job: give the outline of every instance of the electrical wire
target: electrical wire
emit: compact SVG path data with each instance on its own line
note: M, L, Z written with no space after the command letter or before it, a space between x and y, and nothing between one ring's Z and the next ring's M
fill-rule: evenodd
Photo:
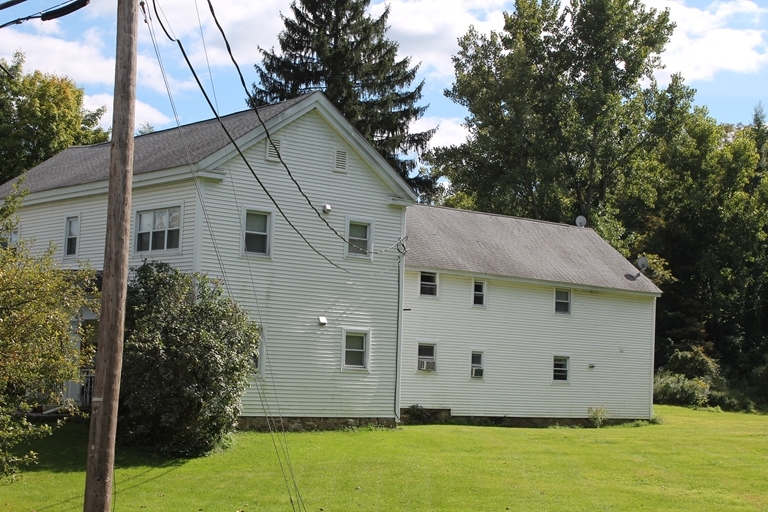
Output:
M25 17L18 18L0 25L0 29L13 25L19 24L34 19L40 19L43 21L48 21L62 17L72 13L88 5L91 0L74 0L70 2L64 2L53 7ZM1 5L0 6L2 9L15 5L22 2L15 2L11 1Z
M314 211L319 219L339 238L350 246L350 241L336 230L327 220L316 206L312 202L293 175L290 169L283 159L278 147L274 144L268 129L255 105L254 99L246 84L239 65L234 57L229 41L223 28L219 22L212 4L211 0L207 0L208 6L217 27L223 38L229 56L237 71L242 86L247 96L249 103L255 112L269 142L276 153L280 162L291 180L295 185L308 204ZM366 254L378 254L386 252L397 246L403 240L401 239L384 249L377 251L371 251L364 249Z
M211 110L228 138L247 167L262 189L280 213L283 218L305 243L314 252L320 256L330 264L346 273L350 272L334 262L328 257L317 249L295 225L289 218L258 176L245 156L224 124L201 83L196 71L192 65L180 40L172 38L166 29L162 21L158 19L159 23L169 40L176 43L179 48L186 63L205 98ZM152 4L156 6L156 1Z
M214 248L229 296L233 296L231 289L228 286L223 261L220 255L216 241L212 231L211 224L207 216L207 210L197 182L197 178L191 164L188 148L182 132L179 118L167 79L165 70L154 33L152 26L147 20L147 13L144 9L144 4L142 1L142 10L145 16L145 23L147 23L167 90L172 106L181 138L187 155L187 160L191 171L206 220L211 235ZM285 439L285 430L283 425L283 431L284 443L275 442L274 433L277 429L273 414L271 412L263 390L258 384L258 380L254 379L257 386L257 393L267 416L267 425L271 435L278 460L288 492L292 508L295 510L294 502L287 479L280 455L280 450L283 452L283 456L286 460L297 497L297 500L301 507L306 511L293 471L287 446L287 439ZM255 285L249 259L248 264L252 287L254 292L260 324L263 326L260 309L258 302L258 298L255 291ZM230 179L235 195L235 204L237 204L236 194L233 181ZM264 336L264 330L262 327L262 336ZM278 401L278 416L280 414ZM155 9L156 16L160 17ZM282 426L282 417L279 416L281 421ZM202 25L201 27L201 37L202 35ZM229 166L229 159L227 159L228 164ZM279 443L280 449L277 448ZM240 222L242 225L242 218Z

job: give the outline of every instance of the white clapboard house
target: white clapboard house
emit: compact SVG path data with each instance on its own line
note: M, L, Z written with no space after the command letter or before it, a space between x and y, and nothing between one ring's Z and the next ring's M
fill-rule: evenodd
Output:
M418 205L407 208L408 247L403 298L402 404L450 412L452 416L567 419L587 417L590 408L605 407L612 419L651 418L652 407L655 301L661 291L591 229L497 215Z
M309 428L373 421L386 424L398 420L400 409L414 404L460 416L587 417L587 407L605 406L615 418L649 418L650 414L655 296L660 292L590 229L415 205L414 193L320 92L258 109L275 145L267 144L265 131L252 110L221 118L264 186L259 185L215 119L135 137L130 264L137 267L144 259L165 261L185 271L199 271L222 280L234 298L264 327L257 374L242 400L244 423L260 427L265 416L292 418ZM71 148L28 171L24 185L30 192L21 208L18 238L31 239L40 251L53 241L65 268L84 260L100 270L103 260L110 144ZM281 157L307 197L303 196L280 160ZM0 198L10 192L10 183L0 186Z

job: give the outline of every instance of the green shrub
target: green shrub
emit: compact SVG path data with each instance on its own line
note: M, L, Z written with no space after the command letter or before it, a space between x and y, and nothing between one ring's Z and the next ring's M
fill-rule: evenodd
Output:
M592 407L588 408L588 420L591 426L595 428L601 428L607 421L609 416L607 407L602 406L597 407L593 408Z
M257 352L258 327L249 321L245 312L231 299L224 297L218 284L199 274L184 274L164 263L145 263L135 271L135 277L129 285L126 316L126 338L122 375L119 434L122 441L176 456L196 456L207 452L219 445L234 428L240 411L240 401Z
M695 346L689 351L685 351L675 350L665 367L666 371L672 374L679 374L684 376L688 379L693 379L698 378L706 381L710 383L717 381L720 377L720 370L718 362L705 354L703 348L699 346Z
M699 378L689 379L680 374L674 374L667 372L661 372L656 375L654 381L654 402L658 404L694 406L702 406L707 404L710 389L710 385L705 381Z

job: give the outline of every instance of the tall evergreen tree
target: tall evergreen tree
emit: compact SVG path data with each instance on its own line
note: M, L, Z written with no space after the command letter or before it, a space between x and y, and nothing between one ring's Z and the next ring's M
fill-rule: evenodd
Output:
M434 180L423 172L411 177L417 165L416 159L405 156L423 153L435 130L413 133L409 132L410 124L422 116L428 106L416 106L422 95L423 81L410 91L409 86L414 82L419 65L411 67L409 58L397 60L398 44L385 38L389 7L376 20L365 13L371 0L295 0L291 5L293 17L282 16L286 28L278 36L281 53L259 48L263 58L262 65L255 65L260 82L253 85L253 101L257 106L286 100L302 94L320 90L411 186L420 196L430 196L435 186Z

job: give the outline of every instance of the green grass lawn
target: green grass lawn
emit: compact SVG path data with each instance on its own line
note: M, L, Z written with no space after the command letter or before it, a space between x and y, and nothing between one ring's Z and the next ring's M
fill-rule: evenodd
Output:
M582 511L683 511L768 510L768 416L698 411L657 405L655 411L666 419L663 425L593 429L537 429L449 426L408 426L395 430L293 433L285 434L297 486L307 511ZM239 433L231 449L195 460L169 460L117 447L115 511L284 511L292 509L270 434ZM82 511L87 425L67 425L33 447L40 453L40 464L24 471L16 482L0 484L0 511Z

